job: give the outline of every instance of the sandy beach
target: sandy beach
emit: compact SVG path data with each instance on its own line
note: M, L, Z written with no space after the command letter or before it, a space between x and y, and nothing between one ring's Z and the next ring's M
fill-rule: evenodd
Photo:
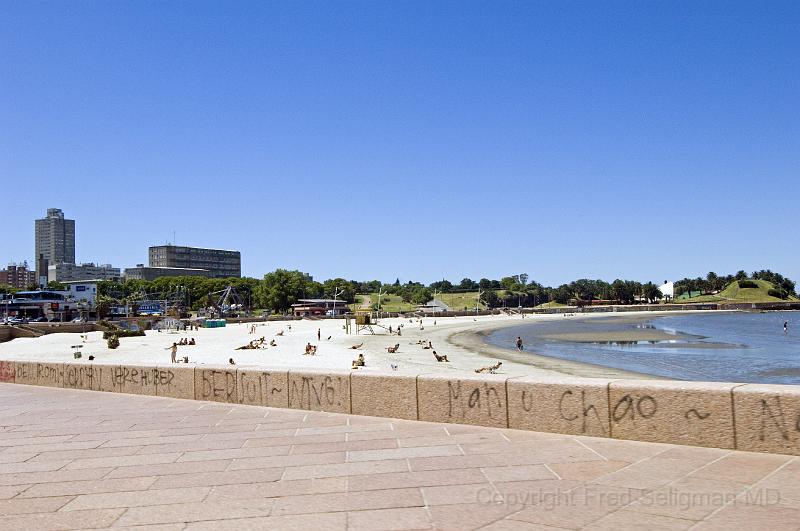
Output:
M503 361L497 373L509 375L540 375L566 374L589 377L628 377L647 378L651 376L591 364L567 361L513 350L513 344L506 349L484 344L483 336L499 328L527 323L572 319L617 318L606 314L569 317L558 315L496 316L433 318L414 319L390 318L380 320L380 326L373 326L374 335L368 332L345 334L344 320L312 320L257 323L255 335L249 333L250 323L230 324L225 327L183 332L148 331L144 337L121 338L120 348L109 350L101 332L91 332L84 343L78 334L57 333L35 338L18 338L0 345L0 359L74 361L72 346L80 344L84 362L89 363L88 356L93 355L98 363L164 364L170 361L169 346L183 338L195 338L196 346L179 346L178 357L188 356L190 364L227 364L230 357L237 365L273 367L351 369L351 362L360 353L365 354L366 366L361 371L385 371L397 366L400 371L473 373L475 369ZM263 336L268 344L273 338L278 346L255 350L235 349ZM639 335L660 333L652 330L633 331L635 338L616 332L613 340L636 340ZM575 341L605 340L576 332L562 338ZM622 320L646 319L655 313L642 312L618 317ZM318 346L316 355L303 355L307 343ZM435 361L433 350L440 355L447 355L449 363ZM419 341L432 342L433 349L423 349ZM402 335L390 334L388 328L395 330L402 325ZM388 353L387 348L398 344L397 353ZM350 348L363 343L359 350Z

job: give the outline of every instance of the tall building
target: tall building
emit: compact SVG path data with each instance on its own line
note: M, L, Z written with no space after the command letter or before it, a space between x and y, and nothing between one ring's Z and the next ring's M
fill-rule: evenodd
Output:
M93 280L118 280L121 276L121 270L109 264L96 265L93 263L85 263L78 265L62 262L54 264L52 262L48 267L48 282L69 282Z
M0 270L0 284L6 284L17 289L24 290L30 285L36 283L36 275L34 271L29 270L27 262L23 262L22 264L10 263L5 270Z
M169 245L155 246L149 248L149 267L187 268L208 270L214 278L241 277L241 257L239 251L235 251L189 247Z
M64 219L64 214L61 209L49 208L45 218L35 220L35 253L37 281L41 284L47 284L48 268L50 264L61 263L75 264L75 220Z

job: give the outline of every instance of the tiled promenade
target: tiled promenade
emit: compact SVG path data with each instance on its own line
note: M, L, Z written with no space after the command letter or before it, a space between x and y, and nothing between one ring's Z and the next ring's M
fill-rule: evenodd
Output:
M538 529L800 529L800 458L776 455L463 426L139 396L0 384L0 529L78 529L85 528L188 529Z

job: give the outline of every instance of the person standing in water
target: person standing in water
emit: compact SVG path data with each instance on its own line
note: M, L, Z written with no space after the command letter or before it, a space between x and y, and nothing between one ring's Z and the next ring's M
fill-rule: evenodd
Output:
M788 321L785 321L783 327L784 335L788 334Z
M523 351L523 342L520 336L518 336L516 342L516 346L518 350L519 351Z

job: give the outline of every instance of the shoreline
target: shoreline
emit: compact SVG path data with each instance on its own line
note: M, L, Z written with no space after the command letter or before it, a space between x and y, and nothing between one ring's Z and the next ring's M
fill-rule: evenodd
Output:
M506 361L529 366L536 369L555 373L581 377L641 379L669 379L662 376L634 371L609 367L603 365L569 360L548 356L534 350L520 352L515 349L499 347L486 342L487 336L503 328L528 324L518 320L490 323L472 330L453 331L447 338L448 342L459 347ZM577 343L684 340L700 339L702 337L683 333L672 334L656 329L635 329L631 330L601 332L569 332L553 334L544 334L538 337L544 339ZM585 321L605 320L618 324L640 324L665 315L661 312L648 311L634 314L594 314L575 316L571 321L577 325ZM681 315L717 313L731 313L737 310L671 311L669 315ZM693 344L692 348L723 348L729 345L713 343L708 344ZM530 324L549 322L561 319L531 319ZM682 347L686 344L668 345L664 347Z

